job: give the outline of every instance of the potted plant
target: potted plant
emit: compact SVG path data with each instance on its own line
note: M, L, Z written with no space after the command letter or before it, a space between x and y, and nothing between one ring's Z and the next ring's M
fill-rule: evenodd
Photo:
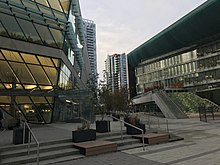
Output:
M83 142L87 141L96 140L96 130L92 129L90 129L90 124L88 122L84 121L82 122L82 126L77 128L77 130L72 131L72 142L78 143L79 142Z
M129 116L128 119L128 123L143 130L144 131L143 133L145 133L146 129L145 128L145 124L142 124L140 121L140 120L136 114L135 116L133 115L131 116ZM130 135L133 135L140 134L143 132L139 130L129 125L126 125L126 133Z
M104 106L99 106L98 108L100 114L101 112L101 120L96 121L96 132L102 133L106 132L110 132L110 121L104 120L105 108Z

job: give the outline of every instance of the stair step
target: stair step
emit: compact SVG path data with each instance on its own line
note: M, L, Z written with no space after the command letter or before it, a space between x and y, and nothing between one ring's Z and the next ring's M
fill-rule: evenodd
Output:
M61 158L57 158L46 160L44 160L40 161L39 165L47 165L51 164L52 165L52 164L64 162L73 160L85 158L85 156L81 154L73 154L75 155L60 157ZM36 162L32 162L34 163L26 163L26 165L36 165Z
M77 150L73 148L68 148L70 149L65 149L56 151L52 151L48 152L40 153L40 161L49 159L53 159L65 156L76 155L74 154L79 154L79 151L75 151ZM4 159L1 160L1 165L22 164L34 162L36 162L37 155L35 153L34 155L26 156L19 156L15 158L17 159L12 158L8 158Z
M124 140L121 140L113 141L118 144L119 148L121 146L129 145L137 143L141 144L140 141L141 140L135 139L122 139Z
M112 141L116 141L121 139L122 136L123 138L124 139L128 139L133 137L131 135L123 134L123 136L120 135L122 134L115 136L110 136L99 138L97 138L101 140Z
M135 144L121 146L118 147L118 151L121 151L135 148L143 147L143 144L141 143L133 143ZM145 145L146 147L146 144Z
M73 148L73 144L71 143L63 143L59 144L56 144L44 146L40 146L40 153L42 153L56 150L60 150L69 148ZM23 156L27 155L28 150L27 145L25 148L17 150L5 151L1 152L1 156L2 160L3 158L6 159L4 158L14 157ZM37 147L31 147L30 150L30 154L36 154L37 152Z

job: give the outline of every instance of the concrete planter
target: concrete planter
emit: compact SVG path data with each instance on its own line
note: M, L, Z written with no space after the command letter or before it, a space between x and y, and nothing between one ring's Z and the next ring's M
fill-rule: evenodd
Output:
M110 121L96 121L96 132L102 133L106 132L110 132Z
M141 131L134 128L128 125L126 127L126 133L129 135L135 135L143 133ZM135 126L145 131L144 132L145 134L146 129L145 128L145 124L143 124L139 123L141 124L136 124Z
M81 142L89 141L94 140L96 140L96 130L91 129L87 129L85 130L78 130L72 131L72 142L76 143Z

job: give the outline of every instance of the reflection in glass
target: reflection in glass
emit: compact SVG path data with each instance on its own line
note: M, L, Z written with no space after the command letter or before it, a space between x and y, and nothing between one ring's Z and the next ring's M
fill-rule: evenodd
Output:
M46 98L49 103L53 103L53 97L46 97Z
M52 8L62 12L62 9L60 5L58 0L54 1L56 0L48 0L50 4L50 5Z
M4 59L4 58L2 54L0 50L0 59Z
M2 23L7 30L10 36L10 37L18 39L26 40L26 39L20 28L17 23L14 17L12 17L12 16L1 13L0 14L0 19ZM14 26L11 26L12 25Z
M39 103L47 103L46 99L44 97L36 96L31 96L32 101L36 104Z
M59 63L59 60L57 59L52 59L56 67L58 67Z
M19 18L17 19L20 25L23 30L26 37L28 41L33 42L39 43L42 44L42 42L33 25L31 22L23 20L24 19L19 19Z
M35 84L35 82L31 74L25 64L20 63L10 62L10 64L12 67L16 75L22 83L28 83Z
M49 14L47 15L54 16L52 10L51 9L41 5L38 5L42 13Z
M25 53L20 53L26 63L39 64L39 63L35 55L33 55Z
M6 61L0 61L0 78L2 82L18 82L17 78L16 78L11 69L7 63Z
M43 118L46 123L49 123L51 119L52 112L51 108L49 104L35 104L36 109L37 109Z
M31 72L38 84L51 85L50 82L49 82L47 77L44 71L41 66L32 65L28 65L28 66L31 71Z
M1 83L0 84L0 89L5 89L4 85Z
M5 56L7 60L14 61L23 62L23 61L18 53L16 52L5 50L1 50L4 55Z
M7 32L6 31L2 25L0 20L0 35L3 36L8 36Z
M65 20L66 20L66 18L64 14L65 13L60 12L53 10L55 11L53 11L55 15L58 19Z
M43 90L49 90L53 89L53 86L44 86L40 85L40 89Z
M9 96L0 96L0 103L7 103L5 104L9 103L7 104L11 103L11 97Z
M23 85L25 89L34 89L38 86L36 85L24 85L26 84Z
M58 73L56 69L51 67L44 67L44 69L46 72L49 78L53 85L55 85L57 82L58 77Z
M69 1L71 0L60 0L60 2L62 6L64 11L67 13L69 9L69 3L70 5Z
M19 106L19 107L25 115L25 116L29 122L34 122L32 123L39 122L37 123L42 122L43 122L43 120L39 113L32 104L22 104L20 105Z
M28 103L32 103L29 97L27 96L17 96L16 95L15 100L17 104Z
M46 57L38 56L38 60L39 59L41 64L47 66L53 66L54 67L53 63L50 58Z
M31 10L29 9L33 10L37 10L38 12L38 9L36 3L31 1L26 1L24 0L22 1L24 5L25 7L26 5L27 9Z
M48 0L35 0L36 2L46 6L49 7L49 5L47 1Z
M39 33L42 40L45 45L48 45L53 47L57 47L54 40L53 39L49 30L47 27L37 24L35 24L35 26L37 29L38 33Z
M64 36L62 35L61 31L51 28L50 29L50 30L59 48L62 48L62 44L64 40Z

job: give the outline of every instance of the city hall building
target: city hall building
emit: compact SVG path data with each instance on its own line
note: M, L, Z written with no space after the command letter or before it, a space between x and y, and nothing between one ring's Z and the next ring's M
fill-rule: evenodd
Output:
M170 91L179 90L185 90L192 91L203 97L205 97L214 102L220 105L220 28L220 18L219 14L220 8L220 0L211 0L206 2L155 36L138 47L128 54L129 80L129 85L130 93L132 98L137 97L133 100L137 103L144 103L143 97L141 101L141 96L148 92L158 90Z
M83 23L79 4L78 0L1 0L0 3L0 108L5 114L17 118L24 117L28 122L37 123L50 123L54 121L67 120L82 116L85 118L91 118L92 108L90 103L91 97L86 85L91 72L83 29Z

